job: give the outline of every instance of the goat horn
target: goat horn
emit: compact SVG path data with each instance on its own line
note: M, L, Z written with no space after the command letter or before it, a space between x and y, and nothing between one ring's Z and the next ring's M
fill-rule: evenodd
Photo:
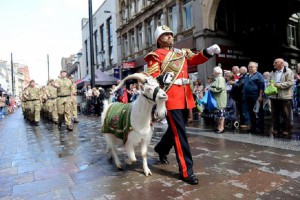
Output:
M136 73L131 75L130 75L124 78L112 92L115 92L120 89L123 84L128 80L133 79L137 79L138 81L143 83L145 81L146 77L150 76L149 75L142 73Z

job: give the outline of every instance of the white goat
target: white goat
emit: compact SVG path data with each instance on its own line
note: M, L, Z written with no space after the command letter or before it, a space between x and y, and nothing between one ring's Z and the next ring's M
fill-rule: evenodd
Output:
M132 127L129 131L127 135L127 140L125 144L124 143L124 148L129 158L128 163L129 164L136 162L136 158L134 148L136 146L140 143L141 145L141 154L143 161L143 168L145 176L152 175L147 163L147 155L148 151L147 149L153 133L153 129L151 125L151 112L154 105L157 104L155 115L156 118L162 118L166 115L166 110L165 103L168 97L166 93L159 87L159 83L152 77L148 75L141 73L137 73L128 76L115 88L114 92L121 88L125 81L131 79L136 79L142 83L141 88L141 92L138 97L131 105L130 121ZM123 168L116 151L116 146L119 140L115 135L108 132L104 132L104 134L107 146L107 152L110 158L113 157L116 165L119 169ZM105 108L102 114L102 127L109 125L111 125L112 121L119 118L115 116L113 117L109 117L111 111L110 107L116 105L114 102Z

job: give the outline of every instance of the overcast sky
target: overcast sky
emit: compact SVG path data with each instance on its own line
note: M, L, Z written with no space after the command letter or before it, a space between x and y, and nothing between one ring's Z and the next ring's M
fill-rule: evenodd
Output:
M81 32L81 18L88 18L88 0L0 0L0 60L6 60L10 64L10 55L12 51L14 61L23 64L27 64L30 69L30 77L40 84L45 84L48 78L47 65L47 54L49 54L50 60L50 78L57 78L61 67L61 57L68 57L72 54L77 54L82 47ZM93 0L93 11L97 10L104 0Z

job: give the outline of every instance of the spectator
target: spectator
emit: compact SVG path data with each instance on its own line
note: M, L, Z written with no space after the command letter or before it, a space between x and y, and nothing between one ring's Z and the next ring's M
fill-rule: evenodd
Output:
M216 133L220 134L225 132L224 126L225 120L225 115L224 117L226 105L227 104L226 85L225 80L222 75L222 69L219 67L215 67L213 73L214 78L215 78L214 82L211 83L210 91L212 92L217 102L217 107L216 117L218 120L218 126L214 133Z
M136 83L134 83L132 87L131 98L130 97L130 102L134 102L137 98L139 94L139 91L137 87L138 87L138 84Z
M193 94L195 94L197 98L198 99L200 99L200 101L203 97L204 90L204 86L202 85L201 81L198 80L194 82Z
M262 74L257 71L258 65L258 63L254 62L249 62L248 68L249 72L250 73L246 75L243 89L244 93L244 97L246 101L246 104L250 119L250 129L248 130L250 133L257 134L257 133L262 134L264 133L264 122L263 103L264 79L262 75ZM260 107L258 113L256 114L253 110L255 105L257 101L260 103Z
M205 92L209 90L212 82L214 79L213 77L207 77L205 88Z
M234 81L237 82L239 80L240 76L239 67L237 66L233 66L232 69L232 73L234 77Z
M249 126L249 117L245 101L244 96L243 89L245 82L245 78L247 74L247 68L243 66L239 70L240 74L240 78L239 79L233 86L233 88L231 94L232 98L235 100L238 113L240 121L239 120L241 129L242 128L245 128Z
M276 137L281 136L280 132L280 128L283 127L282 132L282 136L285 138L291 138L291 117L292 103L293 89L292 87L294 83L294 73L290 69L285 66L285 61L281 58L277 58L274 62L275 71L271 72L270 79L275 81L274 85L278 90L278 94L270 96L271 102L272 113L273 131L273 135ZM283 124L280 127L280 120L282 119Z

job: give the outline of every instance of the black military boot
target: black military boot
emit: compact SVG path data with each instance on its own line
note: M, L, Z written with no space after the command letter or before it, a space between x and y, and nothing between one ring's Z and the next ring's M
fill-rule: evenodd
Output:
M58 128L61 129L62 123L61 121L58 121Z
M69 131L73 131L73 129L71 125L67 125L67 130Z
M74 118L74 123L79 123L78 119L76 118Z

